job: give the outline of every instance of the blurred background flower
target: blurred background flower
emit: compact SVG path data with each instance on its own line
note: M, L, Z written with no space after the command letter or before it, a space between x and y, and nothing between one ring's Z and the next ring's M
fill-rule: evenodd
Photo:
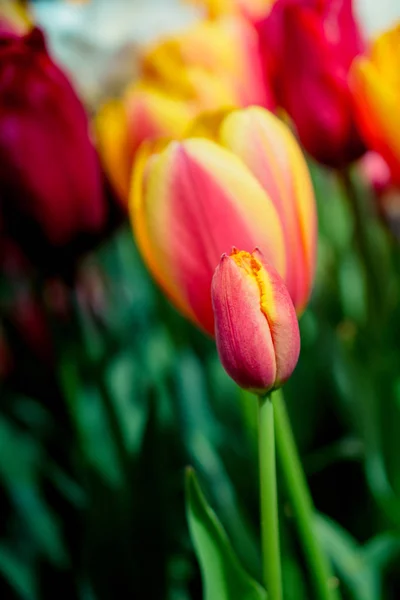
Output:
M155 44L143 51L139 66L139 79L128 88L120 101L112 100L101 107L95 119L99 147L105 168L125 204L127 201L131 166L136 151L143 141L159 137L182 138L189 128L193 119L203 111L216 110L234 106L247 106L254 103L271 109L275 103L264 75L258 49L258 41L255 29L243 19L231 17L212 21L201 21L184 31Z
M348 84L348 72L353 59L364 51L364 43L353 14L352 0L313 2L306 0L277 0L265 20L259 26L266 65L280 105L284 108L293 120L302 144L315 159L330 166L344 166L361 155L364 150L355 122L354 110Z
M5 228L31 258L52 248L56 251L70 245L82 234L95 234L105 228L107 209L102 180L102 175L95 150L89 137L87 118L83 107L66 77L51 59L47 52L43 35L40 30L35 28L22 36L3 34L0 44L1 63L0 72L0 208Z
M400 61L400 24L392 29L380 35L373 43L368 57L361 57L354 61L350 74L353 93L360 129L366 141L372 149L381 154L389 166L394 180L400 183L400 145L397 133L399 125L399 111L400 85L399 73Z

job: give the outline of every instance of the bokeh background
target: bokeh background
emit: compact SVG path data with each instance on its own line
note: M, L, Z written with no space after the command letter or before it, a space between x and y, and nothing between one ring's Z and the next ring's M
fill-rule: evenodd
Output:
M113 205L108 230L86 248L71 273L68 254L39 253L34 268L2 228L0 290L0 597L6 600L45 600L57 597L83 600L124 599L186 600L202 598L202 582L185 515L184 467L194 466L207 498L221 521L242 564L254 578L260 580L256 405L251 395L240 390L222 370L213 341L179 315L155 285L138 252L128 220L108 183L109 202ZM317 274L310 303L300 322L302 346L299 364L284 390L290 417L318 515L316 531L337 575L343 600L395 600L400 598L400 195L393 191L389 214L378 212L373 188L358 166L354 167L357 192L368 215L368 228L378 280L379 308L371 321L370 294L355 243L355 217L334 172L308 159L316 195L319 225ZM91 118L106 100L119 94L136 77L141 47L200 19L198 7L169 0L93 0L85 2L45 0L30 3L30 18L45 31L50 53L70 76ZM308 576L293 527L291 510L282 491L280 501L285 599L311 599ZM355 7L365 34L370 38L394 23L400 16L398 1L357 1Z

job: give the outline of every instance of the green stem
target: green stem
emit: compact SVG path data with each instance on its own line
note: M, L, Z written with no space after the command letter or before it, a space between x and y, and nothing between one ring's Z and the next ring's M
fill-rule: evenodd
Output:
M274 414L271 399L268 395L267 397L259 397L259 454L261 522L262 549L263 569L264 578L269 600L282 600L282 585L280 555L276 475L274 426Z
M313 522L314 516L314 509L312 500L297 451L285 405L282 391L278 390L273 393L272 399L274 407L275 424L277 451L282 469L301 542L305 555L316 596L320 600L340 600L340 594L335 584L336 580L330 571L329 564L318 542Z
M338 171L338 176L346 198L354 219L354 234L357 247L365 273L367 289L368 303L368 312L375 317L380 304L380 278L377 272L374 256L374 250L371 245L368 235L368 225L370 218L363 205L364 199L359 198L348 169L342 169Z

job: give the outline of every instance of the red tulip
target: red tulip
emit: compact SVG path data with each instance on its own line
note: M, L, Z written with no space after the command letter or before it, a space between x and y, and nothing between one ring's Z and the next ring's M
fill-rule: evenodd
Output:
M63 248L81 234L96 233L104 226L106 215L106 205L102 188L102 177L96 153L89 137L87 116L81 103L67 78L58 66L54 64L47 51L43 35L40 30L34 29L24 36L11 36L0 32L0 208L7 232L12 234L22 245L34 248L44 242L55 248Z
M308 152L320 162L333 167L343 166L360 156L364 149L355 123L354 108L348 84L348 73L352 60L363 51L363 43L352 12L352 0L277 0L269 15L259 27L263 46L264 60L273 80L278 101L293 119L301 141Z

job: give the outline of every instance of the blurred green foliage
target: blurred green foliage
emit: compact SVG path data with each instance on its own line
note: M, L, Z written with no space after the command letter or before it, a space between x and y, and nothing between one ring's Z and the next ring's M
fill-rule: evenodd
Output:
M247 574L241 582L260 579L256 403L251 396L239 390L221 368L213 343L177 314L153 284L142 263L127 225L86 261L84 268L102 273L104 304L101 310L93 311L73 294L74 313L66 319L49 317L57 357L51 364L39 361L24 344L23 336L12 329L3 310L3 325L19 358L13 375L1 382L0 451L0 597L5 599L46 600L57 596L83 600L126 598L180 600L203 597L200 571L195 554L202 543L221 544L212 537L204 542L204 531L195 531L193 549L185 514L185 466L193 465L212 513L193 479L188 524L195 529L196 511L204 511L211 518L211 531L225 532L232 546L227 552L227 570L238 557ZM379 278L380 310L369 316L366 275L354 246L353 217L332 174L313 168L319 214L319 253L318 270L312 302L301 320L302 350L299 365L285 388L286 401L316 507L318 534L333 564L344 600L393 600L400 597L400 302L399 247L375 218L365 211L366 227L372 243ZM309 582L282 484L280 504L285 600L310 600ZM2 306L8 302L9 290L3 277L1 284ZM367 209L370 199L365 189L358 189Z

